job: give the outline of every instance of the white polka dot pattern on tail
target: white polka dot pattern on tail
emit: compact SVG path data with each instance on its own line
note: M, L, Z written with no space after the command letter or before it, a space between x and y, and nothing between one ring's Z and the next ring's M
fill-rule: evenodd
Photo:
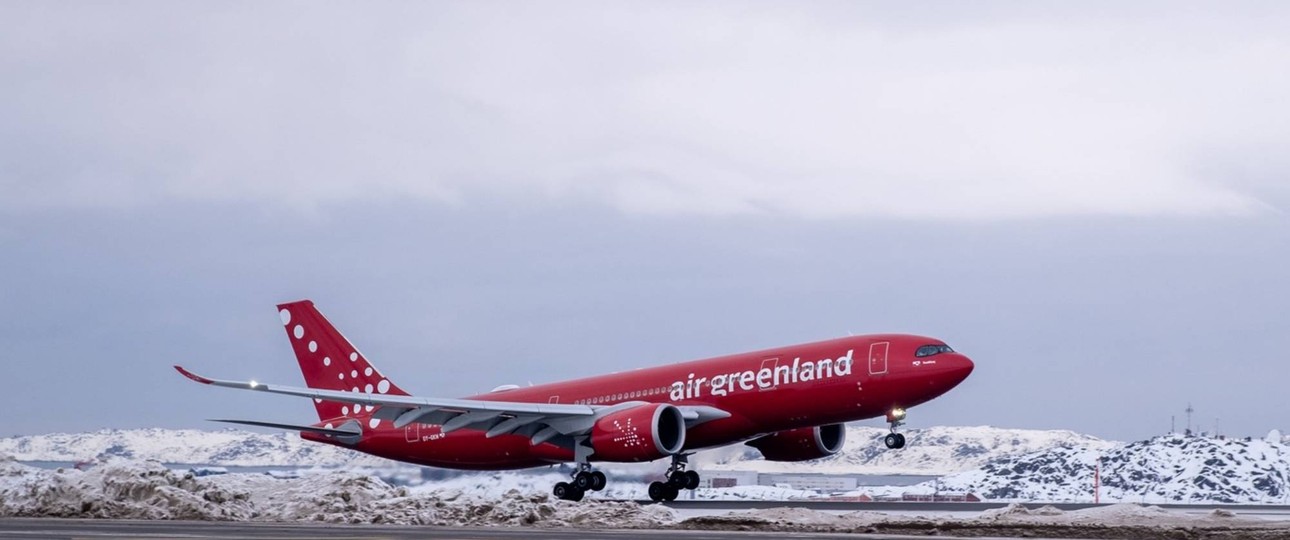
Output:
M291 319L291 315L289 311L283 308L280 312L280 317L283 324L285 326L289 324Z
M365 389L364 388L365 393L371 393L373 389L373 385L369 383L370 384L366 384Z
M364 371L365 376L369 376L370 377L372 375L373 371L372 367L368 366Z
M296 339L302 338L304 334L304 329L302 325L297 324L293 330L293 334Z
M342 414L346 416L350 415L349 414L349 407L347 406L343 406L342 409Z
M351 377L353 378L357 378L358 376L358 371L356 370L352 370L350 374Z
M380 420L376 418L371 418L373 419L370 419L368 424L370 429L376 429L380 422Z
M390 384L388 380L382 379L377 386L379 393L384 394L389 390Z
M355 352L350 354L349 358L351 362L353 362L357 360L358 356L359 355Z
M313 353L317 351L317 345L316 341L311 340L308 345L308 348L311 353Z
M324 364L324 366L329 366L331 362L329 357L325 357L323 362Z

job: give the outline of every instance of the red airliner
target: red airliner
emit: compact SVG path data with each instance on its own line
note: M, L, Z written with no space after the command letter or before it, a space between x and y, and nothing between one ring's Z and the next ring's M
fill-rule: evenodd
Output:
M587 491L604 489L607 476L591 467L593 462L639 462L671 458L665 481L651 483L648 494L655 501L675 499L681 489L696 489L700 479L695 471L687 469L687 456L698 450L743 442L759 450L767 461L803 461L829 456L843 449L846 423L885 415L892 429L883 442L889 448L902 448L906 440L897 430L905 418L905 409L935 399L967 378L975 365L938 339L899 334L857 336L528 387L501 386L486 394L457 399L412 396L394 384L331 325L309 300L277 306L308 388L210 379L175 366L187 378L205 384L312 398L320 420L311 426L237 420L218 421L299 431L305 439L352 449L395 460L436 467L484 470L517 469L573 462L576 466L570 482L558 482L553 493L563 499L580 500Z

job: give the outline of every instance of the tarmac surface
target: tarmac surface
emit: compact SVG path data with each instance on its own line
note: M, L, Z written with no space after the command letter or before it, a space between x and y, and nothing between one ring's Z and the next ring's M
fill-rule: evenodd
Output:
M866 502L815 500L799 501L743 500L678 500L664 504L684 518L696 515L708 515L736 511L784 507L795 507L824 512L840 513L858 511L869 511L889 513L905 513L925 515L946 513L951 514L973 514L1009 506L1007 502ZM1290 505L1236 504L1147 504L1181 514L1205 514L1217 509L1229 510L1243 516L1279 520L1290 520ZM1049 506L1065 511L1072 511L1107 506L1111 503L1023 503L1027 507L1032 509Z
M513 540L529 539L648 540L660 539L681 540L728 540L737 538L786 539L802 540L851 538L870 540L905 539L909 536L805 533L771 533L667 530L613 530L519 527L481 527L471 528L375 525L346 525L303 523L270 523L179 521L90 520L39 518L0 518L0 538L49 539L192 539L215 538L264 539L364 539Z
M439 540L576 539L599 540L724 540L747 538L810 540L821 539L907 540L926 536L875 534L804 533L685 530L672 529L649 530L519 527L446 527L390 525L344 525L321 523L293 523L76 519L42 518L0 518L0 538L55 539L171 539L234 538L257 539L434 539ZM865 510L896 514L918 515L974 513L1007 505L1000 503L938 503L807 501L676 501L666 504L682 517L701 515L721 515L732 511L791 506L831 513ZM1244 505L1160 505L1172 512L1183 514L1203 514L1215 508L1224 508L1244 516L1290 522L1290 506ZM1091 504L1054 504L1060 509L1069 511L1098 506ZM1045 505L1026 504L1033 508Z

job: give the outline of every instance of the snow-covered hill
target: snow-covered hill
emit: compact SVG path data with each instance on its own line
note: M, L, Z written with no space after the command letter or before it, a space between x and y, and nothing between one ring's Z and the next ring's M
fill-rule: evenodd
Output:
M262 434L234 429L213 431L193 430L139 429L135 430L103 430L87 433L62 433L4 438L0 440L0 455L8 455L20 461L79 461L96 459L102 456L115 456L174 463L243 466L389 466L391 461L327 445L304 441L295 433Z
M1187 503L1290 503L1290 446L1278 436L1265 439L1220 439L1171 435L1109 448L1059 448L1023 455L998 458L975 470L942 478L940 490L971 492L992 500L1085 502L1093 499L1095 462L1101 465L1101 501L1106 502ZM931 484L919 486L926 491Z
M1100 463L1102 502L1143 502L1290 503L1290 443L1279 432L1254 440L1167 436L1122 445L1066 431L1013 430L988 427L938 427L906 431L909 446L899 451L886 450L879 441L886 431L879 428L851 427L845 452L827 459L801 463L778 463L762 461L754 450L741 446L695 458L700 470L721 468L787 472L949 475L937 482L904 487L861 489L869 495L899 495L905 492L971 492L991 500L1077 502L1092 501L1094 462ZM120 457L176 463L242 466L399 467L393 462L334 447L304 441L294 434L261 434L232 429L217 431L145 429L0 438L0 454L24 461L74 461ZM560 476L552 471L545 476L511 472L514 482L480 481L479 476L435 479L428 488L440 489L487 485L506 485L524 492L542 493ZM624 490L643 482L631 482L634 474L658 474L660 463L638 465L640 470L610 470Z
M996 457L1026 453L1057 447L1105 448L1116 444L1073 432L1007 429L988 427L937 427L907 430L908 447L894 452L881 445L886 429L849 426L846 449L840 454L820 460L800 463L775 463L762 460L756 450L741 445L695 457L696 464L704 468L757 470L765 472L802 472L941 475L970 469ZM87 433L60 433L0 439L0 452L21 461L81 461L108 455L175 463L246 466L390 466L393 462L334 447L305 441L293 433L261 434L235 429L213 431L193 430L142 429L134 430L104 430Z
M881 441L888 432L886 428L849 426L844 450L836 455L816 461L789 463L763 461L756 450L749 448L745 451L718 461L708 467L715 469L742 469L766 472L784 472L942 475L974 469L993 459L1058 448L1078 448L1098 451L1120 444L1065 430L1038 430L1008 429L986 426L962 427L946 426L904 430L908 446L899 450L888 450Z

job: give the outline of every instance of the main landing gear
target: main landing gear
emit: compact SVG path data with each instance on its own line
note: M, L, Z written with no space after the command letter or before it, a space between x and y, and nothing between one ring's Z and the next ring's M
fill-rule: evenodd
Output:
M890 433L884 437L884 444L889 449L899 449L904 447L906 443L905 436L897 432L898 427L904 424L903 420L906 416L906 411L902 408L895 408L886 415L887 420L890 425Z
M602 471L592 471L589 463L580 463L572 476L572 482L558 482L553 489L553 494L560 499L574 501L580 501L587 491L601 491L607 486L607 477Z
M676 499L681 489L687 489L692 490L698 488L700 481L700 475L695 471L687 470L688 460L688 454L672 455L672 463L666 474L667 482L652 482L648 488L648 494L651 500L656 502L667 501L672 501Z

